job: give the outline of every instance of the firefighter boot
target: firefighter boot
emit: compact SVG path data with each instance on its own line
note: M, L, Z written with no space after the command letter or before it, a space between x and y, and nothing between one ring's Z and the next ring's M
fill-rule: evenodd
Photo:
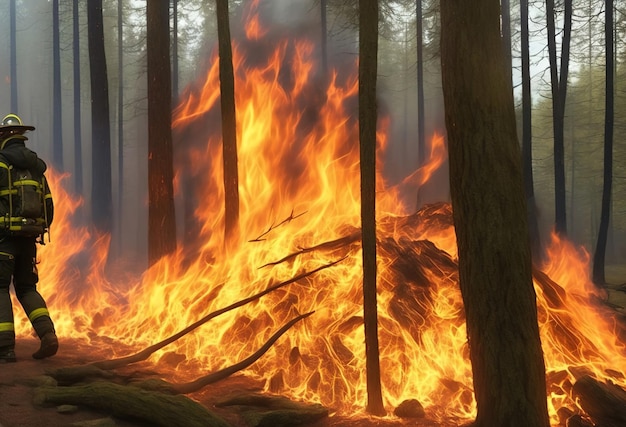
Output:
M13 363L17 361L16 358L15 352L13 347L3 347L1 348L0 349L0 364L9 363Z
M44 335L41 339L41 344L39 350L32 354L33 359L42 359L53 356L57 353L59 345L57 335L53 332L49 332Z

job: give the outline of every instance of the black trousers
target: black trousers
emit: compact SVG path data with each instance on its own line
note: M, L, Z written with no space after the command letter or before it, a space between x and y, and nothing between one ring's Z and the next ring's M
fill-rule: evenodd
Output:
M15 343L15 331L13 309L10 294L10 286L12 282L15 294L31 323L35 331L40 338L47 333L54 332L54 325L52 321L45 301L36 288L39 279L36 259L37 251L35 238L28 237L0 236L0 348L13 347Z

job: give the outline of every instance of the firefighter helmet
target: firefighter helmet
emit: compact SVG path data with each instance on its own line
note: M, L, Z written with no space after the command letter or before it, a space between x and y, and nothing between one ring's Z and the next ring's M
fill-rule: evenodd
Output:
M21 119L18 115L12 113L5 116L2 120L0 127L0 133L10 132L14 134L22 134L27 131L36 129L32 126L24 125Z

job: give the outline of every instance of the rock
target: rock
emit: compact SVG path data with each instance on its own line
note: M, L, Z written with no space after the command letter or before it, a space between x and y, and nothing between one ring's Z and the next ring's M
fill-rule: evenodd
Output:
M419 401L415 399L409 399L400 403L400 404L394 411L394 415L395 415L401 418L425 418L425 411L423 407Z

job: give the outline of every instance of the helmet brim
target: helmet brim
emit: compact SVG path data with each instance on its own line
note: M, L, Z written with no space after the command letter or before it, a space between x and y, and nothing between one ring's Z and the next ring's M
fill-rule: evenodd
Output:
M0 133L12 131L18 132L22 132L35 130L35 127L31 126L23 125L10 125L6 126L0 126Z

